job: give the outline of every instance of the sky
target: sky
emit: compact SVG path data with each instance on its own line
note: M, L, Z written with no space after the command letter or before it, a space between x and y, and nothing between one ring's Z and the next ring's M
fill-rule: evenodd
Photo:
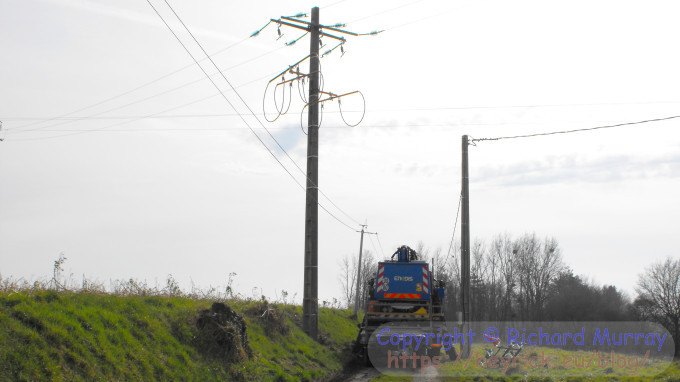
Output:
M308 54L309 37L289 46L284 45L303 34L295 29L268 26L256 37L247 37L272 19L320 8L321 24L345 23L348 30L360 33L385 30L376 36L349 37L342 55L338 48L320 61L325 90L338 94L360 90L366 105L358 94L336 101L325 103L320 131L319 186L325 195L319 215L319 298L328 301L340 297L339 260L358 252L360 222L380 235L367 237L363 247L382 259L403 244L448 251L458 206L461 172L461 135L488 138L597 127L680 115L680 55L677 48L679 2L675 1L360 1L356 0L228 2L168 0L224 74L222 78L208 60L199 61L229 101L225 101L146 1L38 0L3 0L0 4L0 202L0 273L3 278L49 279L60 252L68 258L63 269L76 283L84 277L104 283L132 278L163 286L169 273L185 288L224 287L233 272L233 287L244 296L280 296L284 290L301 302L304 242L304 192L295 181L303 183L306 160L306 110L296 87L291 90L289 112L270 123L276 109L271 88L264 94L268 81ZM612 284L633 297L636 278L649 264L678 255L676 242L680 226L680 119L669 120L568 134L479 142L469 151L471 236L485 241L503 232L515 237L528 233L558 239L564 261L575 273L599 284ZM150 1L198 60L206 57L162 1ZM334 46L332 39L324 39L322 52Z

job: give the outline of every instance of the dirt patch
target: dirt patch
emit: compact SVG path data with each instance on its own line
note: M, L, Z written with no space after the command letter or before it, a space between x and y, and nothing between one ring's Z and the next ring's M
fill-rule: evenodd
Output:
M245 320L226 304L214 302L210 309L206 309L199 312L199 316L196 322L196 326L198 330L195 340L198 348L201 352L209 356L228 362L240 362L253 355L248 340Z

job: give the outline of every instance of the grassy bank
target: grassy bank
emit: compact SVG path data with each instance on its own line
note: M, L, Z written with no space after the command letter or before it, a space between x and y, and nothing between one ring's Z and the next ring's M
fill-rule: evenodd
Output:
M356 321L351 319L349 311L321 308L320 313L320 342L311 341L300 329L301 307L268 303L264 301L225 301L233 310L245 318L251 355L243 354L229 363L218 354L211 354L201 341L196 321L200 311L210 308L212 301L175 297L122 296L98 293L81 293L46 291L22 291L0 294L0 380L202 380L324 380L336 375L350 359L349 347L356 334Z
M486 345L473 345L471 359L460 359L456 362L444 362L435 372L431 369L424 371L432 381L432 375L436 375L436 380L441 381L507 382L521 382L525 381L538 382L558 381L569 382L591 381L598 382L620 381L635 382L662 381L673 382L680 381L680 362L666 359L663 361L651 358L645 360L644 366L638 368L610 366L604 363L599 366L595 360L592 364L588 364L588 360L593 356L593 352L577 351L569 351L540 347L526 347L520 357L525 359L513 364L509 360L507 366L499 362L494 366L484 367L479 361L484 359L484 348L491 347ZM371 382L402 382L418 380L423 380L422 376L418 377L419 370L400 373L396 368L387 373L371 378ZM565 359L572 360L569 367L562 367ZM550 359L551 367L543 366L546 359ZM526 360L531 358L535 359L532 364L527 364ZM414 372L417 377L413 377Z

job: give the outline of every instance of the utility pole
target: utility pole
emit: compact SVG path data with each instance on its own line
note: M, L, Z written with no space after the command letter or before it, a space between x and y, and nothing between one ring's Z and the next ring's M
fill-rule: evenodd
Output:
M364 234L378 234L373 232L366 232L365 229L368 225L362 224L362 228L361 233L359 254L358 267L356 281L356 288L354 310L354 315L356 318L358 310L360 298L359 293L360 295L361 270L362 264L362 258L363 240Z
M463 315L463 332L467 332L470 326L470 314L471 310L470 305L470 238L469 193L468 151L469 144L467 135L462 135L462 187L461 200L462 210L461 233L461 296ZM470 354L470 345L468 339L461 347L462 357L467 358Z
M321 43L320 37L328 38L339 42L335 46L326 51L323 56L328 55L338 48L344 53L343 45L348 41L344 38L327 32L329 31L352 36L376 35L383 31L375 31L368 33L357 33L344 30L345 24L321 25L319 21L319 7L312 7L310 23L299 18L309 16L301 13L294 16L282 16L278 19L272 19L263 27L253 33L250 37L255 37L271 23L278 24L279 39L282 35L281 26L302 30L305 34L285 44L289 46L294 44L308 34L310 35L310 54L289 67L270 80L267 86L280 79L279 83L274 86L274 92L278 86L293 85L293 82L309 79L309 98L305 107L308 107L308 130L306 187L304 257L303 302L303 331L313 339L317 340L318 334L318 200L319 112L319 104L355 94L361 92L355 91L342 94L320 91L319 87L320 59L319 51ZM308 59L310 63L309 74L301 73L299 69L299 64ZM283 76L288 73L294 75L293 79L286 81ZM287 112L282 109L274 120ZM326 99L320 99L320 95L325 95Z
M310 71L308 125L307 168L306 197L305 224L304 289L303 294L303 331L313 339L316 340L318 336L318 150L319 72L319 7L313 7L311 17L311 22L309 26L310 40Z
M361 276L362 256L363 242L364 230L366 226L362 224L360 243L359 255L358 266L356 281L355 303L354 306L354 316L357 316L359 301L360 286Z

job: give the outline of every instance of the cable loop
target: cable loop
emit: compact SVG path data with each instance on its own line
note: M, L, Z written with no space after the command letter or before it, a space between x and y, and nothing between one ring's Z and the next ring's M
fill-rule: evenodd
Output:
M363 103L363 108L362 115L358 122L355 124L349 124L345 119L342 111L342 107L340 98L338 98L339 104L339 109L341 117L343 121L347 126L351 127L355 127L359 125L363 120L365 116L366 109L365 98L362 93L359 90L357 94L361 95Z

